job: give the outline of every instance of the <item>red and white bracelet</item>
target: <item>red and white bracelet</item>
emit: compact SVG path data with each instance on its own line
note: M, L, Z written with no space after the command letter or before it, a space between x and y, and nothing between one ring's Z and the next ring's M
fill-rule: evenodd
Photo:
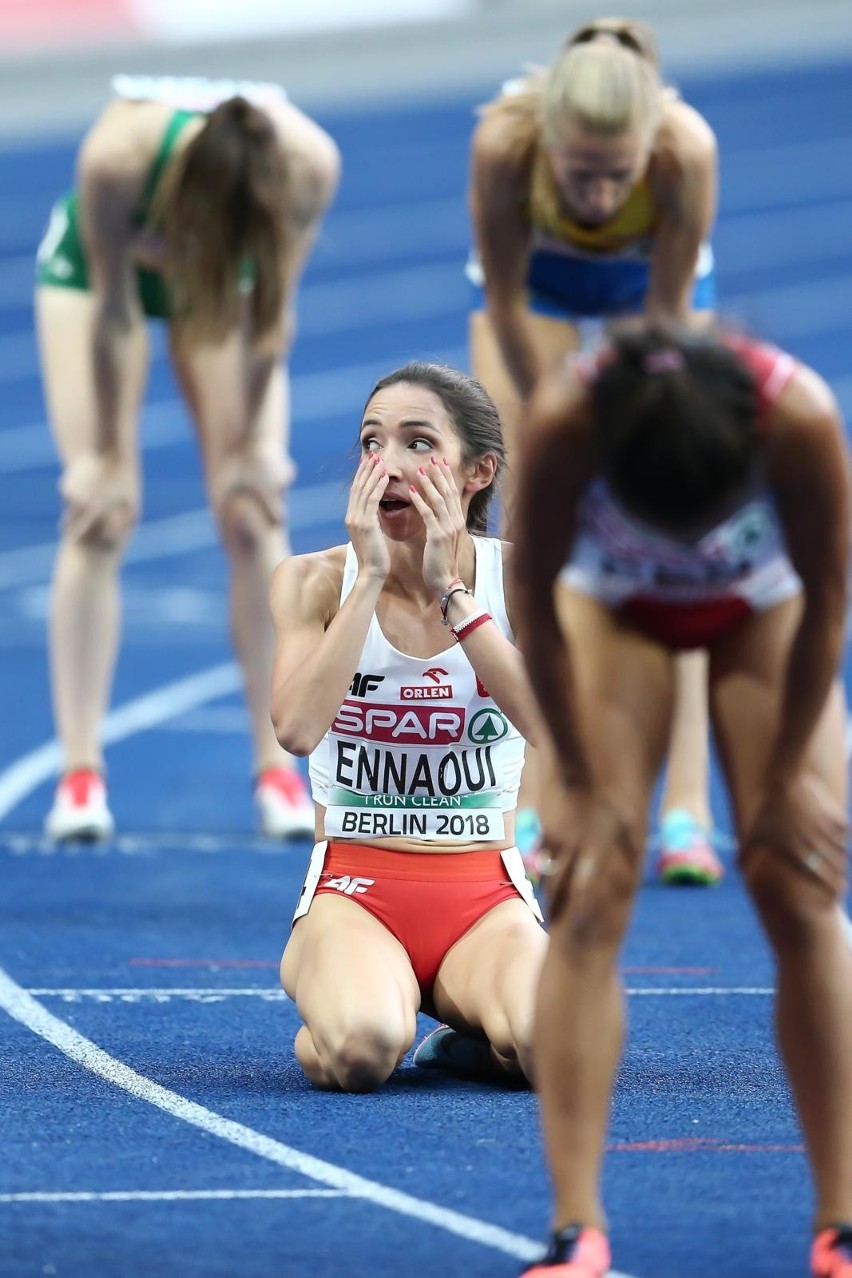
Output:
M471 634L482 625L493 619L490 613L483 609L471 614L452 627L451 630L456 640L460 642Z

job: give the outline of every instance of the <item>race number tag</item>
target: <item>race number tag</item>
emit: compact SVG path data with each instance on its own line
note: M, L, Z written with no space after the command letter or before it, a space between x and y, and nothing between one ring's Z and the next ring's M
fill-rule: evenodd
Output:
M433 840L496 841L504 838L504 815L500 808L500 794L495 791L455 797L363 794L341 787L332 787L324 822L324 835L353 839L401 837Z

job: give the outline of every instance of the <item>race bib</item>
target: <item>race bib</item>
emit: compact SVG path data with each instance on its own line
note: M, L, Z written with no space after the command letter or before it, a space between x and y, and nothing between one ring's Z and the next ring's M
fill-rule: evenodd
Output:
M330 789L324 823L325 836L352 839L366 839L400 837L419 839L474 842L503 840L505 829L500 793L493 791L453 797L373 794L364 794L338 786Z

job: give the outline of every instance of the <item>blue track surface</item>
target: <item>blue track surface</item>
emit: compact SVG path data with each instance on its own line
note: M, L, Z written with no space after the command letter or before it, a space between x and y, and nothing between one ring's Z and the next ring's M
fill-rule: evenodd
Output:
M533 1098L420 1074L407 1064L378 1096L318 1095L304 1082L291 1053L296 1013L277 991L276 969L308 849L277 850L251 834L248 735L226 640L223 564L206 515L194 447L163 358L154 360L145 425L146 513L126 574L126 634L113 703L120 708L167 686L159 727L118 717L108 760L120 838L108 849L53 852L39 836L53 765L44 640L46 592L57 516L56 469L43 419L30 307L31 258L52 199L71 179L74 144L63 141L0 151L0 377L4 406L0 444L0 966L50 1014L33 1030L1 1017L0 1273L112 1278L302 1275L445 1273L457 1278L513 1275L546 1227L549 1199ZM615 1101L605 1182L618 1270L638 1278L803 1278L812 1199L799 1135L770 1039L772 969L734 874L711 893L644 888L624 958L632 1031ZM299 489L293 502L296 551L338 540L349 452L371 379L413 356L465 362L466 151L476 96L466 101L325 119L344 151L344 184L304 282L299 339L292 363ZM682 88L719 132L723 195L716 243L723 309L791 349L829 377L848 412L852 398L852 139L848 65L697 81ZM0 980L0 998L33 1024L39 1008ZM187 699L175 714L175 684Z

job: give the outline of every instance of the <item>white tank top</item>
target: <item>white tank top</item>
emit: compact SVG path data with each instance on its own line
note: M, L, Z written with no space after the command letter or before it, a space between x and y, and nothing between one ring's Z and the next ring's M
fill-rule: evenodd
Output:
M237 80L214 80L201 77L178 77L118 74L111 80L111 87L115 96L134 101L157 101L178 110L204 114L210 112L223 102L241 96L257 107L267 107L287 100L286 89L274 83Z
M798 593L801 584L788 558L776 511L767 493L758 491L722 522L694 542L677 541L641 523L623 510L611 493L604 479L595 479L582 499L578 533L564 577L569 585L614 607L636 597L670 604L708 603L738 597L760 611Z
M384 838L412 838L429 842L466 842L497 841L504 838L504 814L515 809L526 742L479 682L460 642L427 659L410 656L396 649L385 637L374 614L350 690L328 732L310 756L309 765L313 799L326 808L325 836L369 842ZM502 634L512 639L504 598L502 546L497 538L475 537L475 600L491 614ZM340 602L351 592L359 568L352 544L348 545Z

